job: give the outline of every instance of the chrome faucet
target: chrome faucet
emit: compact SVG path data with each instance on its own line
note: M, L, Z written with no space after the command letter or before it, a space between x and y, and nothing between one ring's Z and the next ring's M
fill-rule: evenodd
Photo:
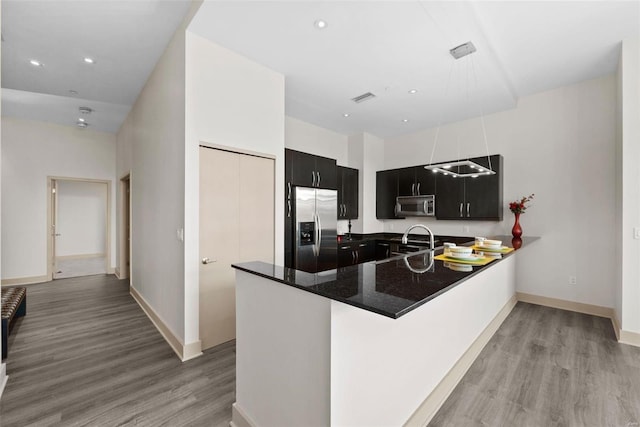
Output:
M430 236L430 249L433 250L434 248L434 236L432 231L426 226L422 224L416 224L411 226L405 231L405 232L401 240L402 245L403 244L407 244L408 240L408 236L411 230L418 227L422 228L428 232Z

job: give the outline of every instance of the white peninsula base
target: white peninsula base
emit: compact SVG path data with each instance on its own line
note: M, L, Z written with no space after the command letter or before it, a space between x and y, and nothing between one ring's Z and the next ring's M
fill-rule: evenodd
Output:
M333 300L237 269L236 287L237 323L236 401L234 405L232 427L369 426L425 425L431 419L515 304L515 267L517 255L505 258L401 317L394 319Z

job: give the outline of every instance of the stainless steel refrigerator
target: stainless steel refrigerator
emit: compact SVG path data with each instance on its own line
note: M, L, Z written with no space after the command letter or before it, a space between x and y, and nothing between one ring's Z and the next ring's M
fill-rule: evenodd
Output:
M295 225L294 232L294 269L310 272L324 271L337 268L337 191L333 190L299 187L295 187L294 212Z

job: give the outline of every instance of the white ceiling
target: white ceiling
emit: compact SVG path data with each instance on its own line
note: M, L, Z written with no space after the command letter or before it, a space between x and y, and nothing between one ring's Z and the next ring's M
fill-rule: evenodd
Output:
M74 125L79 116L78 107L87 106L95 110L87 119L92 129L111 132L117 131L175 30L186 14L189 6L189 1L139 0L117 1L81 0L46 0L42 1L2 0L2 111L3 115ZM36 59L43 63L44 67L34 67L29 63L29 59ZM84 64L84 56L96 59L95 65Z
M533 1L487 1L465 2L439 1L206 1L188 29L286 75L286 114L346 134L364 131L383 137L411 132L444 123L515 107L518 97L609 74L617 68L621 39L639 35L640 13L637 1ZM471 40L477 48L477 53L457 61L448 54L449 49ZM358 105L349 99L369 91L378 96L374 99ZM312 25L318 19L325 20L329 25L321 31ZM470 60L473 60L478 83L475 87ZM453 62L452 84L446 88ZM414 87L419 92L412 95L407 92Z
M347 135L364 131L384 137L407 133L444 123L515 107L518 97L608 74L616 70L622 38L638 37L640 23L639 1L535 1L487 1L463 2L441 1L205 1L188 29L285 75L287 114ZM74 109L82 105L95 109L89 120L94 129L116 132L180 21L185 17L189 4L187 0L48 0L44 1L2 0L2 87L2 102L3 114L73 125L78 116ZM448 54L449 49L471 39L479 51L457 62ZM378 96L358 105L349 100L369 90ZM328 22L328 28L318 31L313 24L318 18ZM45 67L37 68L27 63L32 57L41 60ZM95 57L97 65L83 64L83 56ZM477 86L472 70L476 69Z

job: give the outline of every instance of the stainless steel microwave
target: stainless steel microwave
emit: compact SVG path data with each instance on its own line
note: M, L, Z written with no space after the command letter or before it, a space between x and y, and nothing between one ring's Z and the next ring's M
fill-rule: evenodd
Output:
M419 196L397 196L396 201L395 212L397 216L435 216L435 195L421 195Z

